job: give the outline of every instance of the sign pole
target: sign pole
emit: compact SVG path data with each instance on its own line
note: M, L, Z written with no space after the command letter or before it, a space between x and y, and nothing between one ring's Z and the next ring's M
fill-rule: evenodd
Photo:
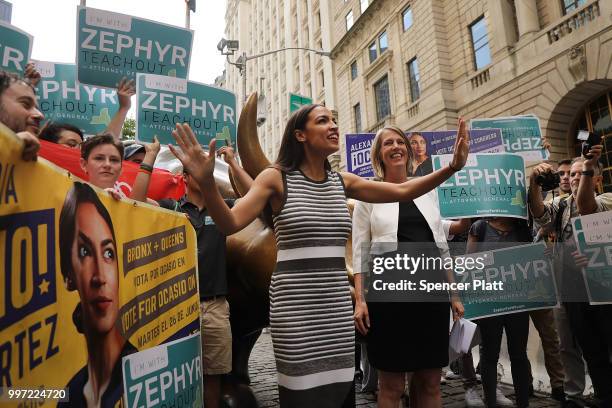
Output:
M185 18L185 28L190 29L190 11L189 4L186 0L185 2L186 11Z

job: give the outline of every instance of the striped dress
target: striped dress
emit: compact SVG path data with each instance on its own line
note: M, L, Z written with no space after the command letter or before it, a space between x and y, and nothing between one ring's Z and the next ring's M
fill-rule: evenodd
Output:
M299 170L283 173L285 201L280 212L273 219L278 251L276 268L272 276L270 290L270 321L272 338L278 374L280 403L282 407L336 408L342 406L353 391L354 363L354 333L353 310L345 263L345 246L351 230L351 220L347 206L342 179L336 172L327 171L326 180L318 182L309 179Z

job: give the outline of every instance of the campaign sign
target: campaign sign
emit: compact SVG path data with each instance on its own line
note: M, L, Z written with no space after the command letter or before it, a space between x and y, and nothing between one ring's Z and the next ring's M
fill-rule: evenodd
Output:
M443 218L502 217L515 217L527 219L527 212L524 159L518 154L479 154L470 155L464 168L457 172L437 188L440 211ZM452 159L451 155L433 156L433 169L437 170L446 166Z
M367 133L365 134L346 134L345 138L347 170L361 177L365 177L370 178L374 177L374 172L371 163L371 159L370 155L371 151L371 145L375 134Z
M0 69L11 72L21 74L25 71L25 66L30 59L33 39L32 36L10 24L0 21Z
M119 200L41 157L35 162L23 162L21 153L24 143L9 129L0 123L0 247L0 390L0 401L6 394L6 386L18 389L67 389L69 402L60 406L85 407L90 395L97 394L102 408L120 406L124 399L122 364L123 357L189 336L200 328L196 235L191 223L183 214L125 200ZM186 383L190 381L189 370L199 366L199 360L176 374ZM159 387L164 385L167 377L162 372ZM76 151L56 144L57 149ZM98 381L90 382L94 373ZM38 401L37 406L49 401Z
M607 304L612 303L612 211L608 211L599 213L578 217L572 219L573 231L576 243L581 254L587 257L588 261L588 265L583 269L583 274L590 304Z
M156 134L161 144L168 144L175 143L171 133L177 123L188 123L195 134L200 144L207 146L213 137L218 139L217 147L224 145L228 139L235 147L236 133L236 98L235 94L227 90L179 78L140 74L137 77L137 113L136 140L144 142L151 142Z
M534 115L507 117L484 119L474 119L470 121L470 129L497 128L501 129L506 152L519 154L527 161L532 161L537 162L548 159L549 155L548 151L542 147L542 134L539 119Z
M522 245L466 255L465 257L484 259L484 269L474 268L461 274L455 273L456 282L469 283L469 287L459 292L465 311L465 319L471 319L554 307L558 305L557 291L551 265L545 254L546 245L542 242L533 244Z
M452 154L457 134L457 130L449 130L447 131L432 131L412 132L407 134L411 141L420 134L426 143L426 155L433 155ZM470 152L475 153L501 153L505 152L501 131L500 129L478 129L469 131L470 141Z
M117 13L85 7L78 7L77 18L77 65L79 82L106 87L116 87L122 77L136 79L136 73L146 73L184 78L188 77L193 34L191 30Z
M80 84L76 80L76 66L72 64L66 64L38 61L34 64L41 75L41 79L37 86L37 96L41 112L45 115L45 118L55 122L67 122L79 128L87 135L94 135L105 131L119 107L117 92L113 90Z
M362 177L374 177L370 156L371 144L375 136L375 133L362 133L358 134L346 134L346 161L348 171ZM426 156L448 154L452 153L457 133L456 129L446 131L410 131L405 134L411 139L421 137L425 146L425 152ZM470 139L470 152L495 153L504 151L503 141L500 129L479 129L469 131Z
M187 337L123 357L123 372L124 396L127 407L171 406L180 407L203 407L202 392L201 357L200 334L195 334Z

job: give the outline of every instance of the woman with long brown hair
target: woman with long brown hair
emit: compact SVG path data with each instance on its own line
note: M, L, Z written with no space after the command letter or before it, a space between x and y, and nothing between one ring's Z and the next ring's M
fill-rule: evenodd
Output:
M186 170L200 183L210 214L220 230L229 235L242 229L269 207L272 213L278 249L276 269L273 274L270 289L270 313L271 331L278 373L280 405L286 407L329 407L354 406L354 332L352 304L344 257L345 245L351 229L351 221L346 202L348 197L368 202L408 201L426 193L440 184L465 165L469 149L467 132L460 132L455 144L455 154L450 165L427 176L400 184L368 181L350 173L338 173L331 170L327 157L339 149L339 131L330 109L320 105L308 105L295 112L288 120L275 164L260 173L245 196L231 210L224 202L215 185L213 175L215 156L204 152L188 125L179 125L173 134L181 150L170 147ZM212 153L215 149L215 140L208 147Z

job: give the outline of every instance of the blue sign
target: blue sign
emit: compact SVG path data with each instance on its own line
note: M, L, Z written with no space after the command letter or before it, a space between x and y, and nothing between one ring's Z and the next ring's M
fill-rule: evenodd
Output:
M77 65L79 82L112 88L116 87L123 76L134 80L137 73L146 73L184 78L188 77L193 34L191 30L113 12L83 7L78 7L77 20Z
M117 92L113 90L76 83L76 66L72 64L64 64L38 61L34 64L41 75L41 79L37 86L37 95L41 112L45 115L45 118L55 122L67 122L79 128L87 135L94 135L105 131L113 117L117 113L119 106Z
M203 408L203 399L200 334L196 334L178 340L151 348L123 357L122 363L123 371L124 398L127 407L138 407L165 406Z
M0 21L0 69L11 72L21 74L25 71L25 65L29 62L31 53L33 39L31 35L5 22Z
M372 142L375 136L375 133L361 133L359 134L346 134L345 139L346 143L346 162L348 171L362 177L375 177L371 164L370 152ZM457 133L456 129L446 131L410 131L405 133L409 138L421 136L424 139L426 156L447 154L451 154L453 149ZM505 151L500 129L481 129L477 130L470 130L470 152L493 153Z
M465 309L465 318L470 319L548 308L555 308L558 304L556 285L551 265L545 253L545 244L542 242L533 244L522 245L503 249L499 249L466 255L464 258L480 259L484 267L480 268L473 268L461 274L455 273L455 281L468 285L468 289L460 291L460 296Z
M549 153L542 145L542 134L539 119L533 115L525 115L523 116L506 117L487 119L475 119L471 120L470 125L471 129L493 128L497 128L501 129L506 152L520 154L526 161L537 162L548 159Z
M607 211L571 219L576 243L581 254L585 256L588 260L588 264L583 270L583 274L590 304L612 304L612 211Z
M524 159L518 154L479 154L470 155L464 168L457 172L437 188L440 211L443 218L501 217L508 217L527 218L527 212ZM446 166L452 159L451 155L433 156L433 169L437 170Z
M346 134L345 138L346 150L346 156L347 170L361 177L371 178L374 177L374 172L371 163L370 153L371 151L371 145L375 134L367 133L365 134Z
M175 142L171 134L177 123L188 123L195 134L200 144L207 146L213 137L218 139L217 147L230 141L235 147L236 133L236 98L235 94L227 90L183 79L163 76L139 74L137 78L137 113L136 140L150 143L156 134L161 144L170 144Z

